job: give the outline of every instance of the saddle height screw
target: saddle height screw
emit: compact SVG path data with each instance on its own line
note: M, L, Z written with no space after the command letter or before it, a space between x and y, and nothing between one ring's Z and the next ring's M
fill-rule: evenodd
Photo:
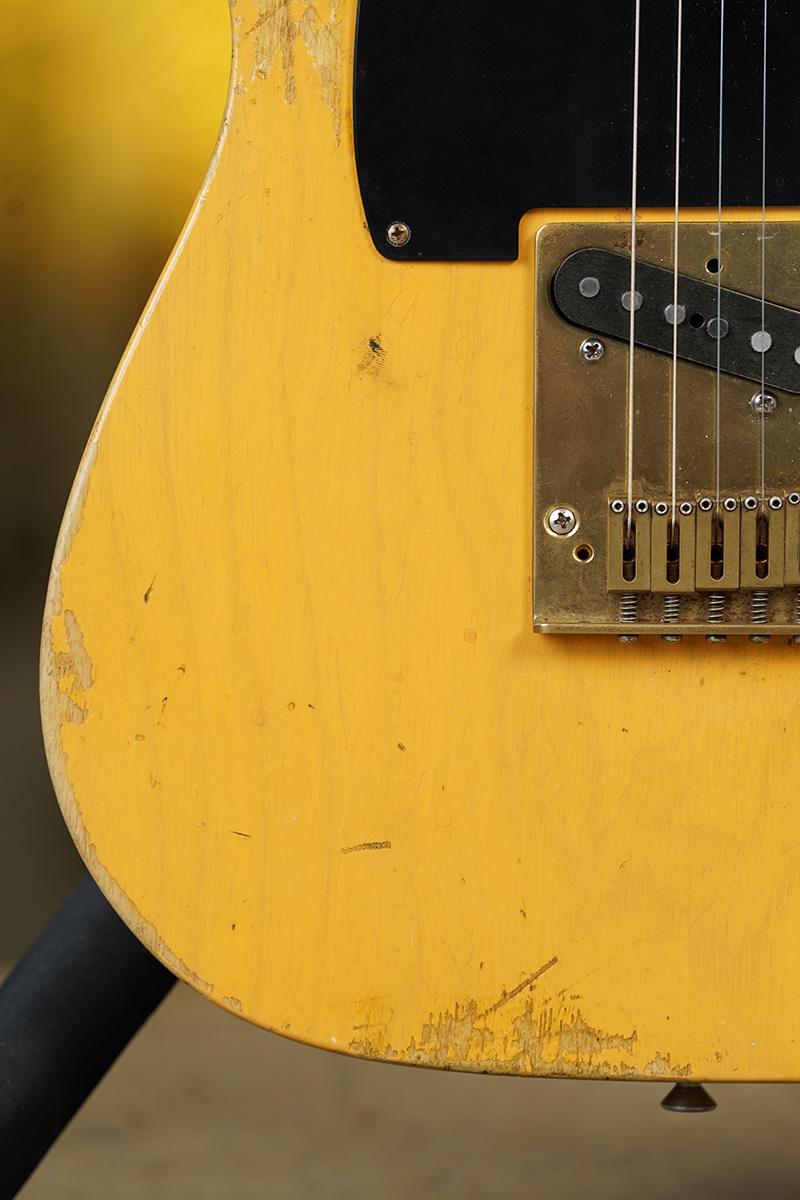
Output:
M581 355L586 362L596 362L603 358L605 354L605 346L603 342L598 339L585 339L581 345L580 350Z
M559 536L564 536L568 535L574 531L577 525L577 517L572 509L565 507L558 507L549 514L547 522L549 530L553 533Z
M768 414L774 412L777 406L777 399L773 394L766 392L760 392L753 396L750 403L754 411L759 414Z
M411 233L409 226L403 222L395 221L388 226L387 233L387 239L392 246L401 247L405 245L410 241Z

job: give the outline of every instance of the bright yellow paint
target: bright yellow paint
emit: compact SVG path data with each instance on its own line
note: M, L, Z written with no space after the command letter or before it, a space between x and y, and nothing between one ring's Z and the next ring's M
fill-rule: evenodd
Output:
M349 93L355 8L235 0L234 92L219 160L114 383L77 481L59 545L44 638L43 705L50 762L69 825L92 871L145 942L216 1002L287 1035L354 1054L474 1070L563 1075L742 1079L799 1077L794 1015L800 982L797 647L590 639L534 636L530 610L533 246L541 215L525 219L516 264L392 264L379 257L364 229L352 158Z

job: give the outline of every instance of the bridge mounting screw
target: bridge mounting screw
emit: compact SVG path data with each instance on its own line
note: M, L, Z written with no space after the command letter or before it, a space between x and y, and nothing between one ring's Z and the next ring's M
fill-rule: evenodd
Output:
M411 231L409 227L406 223L399 221L395 221L390 224L387 230L387 239L392 246L401 247L405 245L410 241L411 235Z
M610 507L612 512L618 515L624 512L626 507L625 502L620 499L611 500Z
M549 528L551 532L559 536L566 536L573 532L577 526L577 518L575 512L569 508L561 506L556 508L549 514L547 522Z
M693 511L694 506L692 502L688 501L683 501L678 507L680 514L686 516L690 515Z
M773 394L766 392L759 392L753 396L750 403L754 411L759 414L763 413L768 414L774 412L777 406L777 399Z
M710 512L713 508L713 501L708 497L703 497L698 502L698 508L703 512Z
M604 343L598 339L587 339L582 342L580 349L581 355L586 362L596 362L603 358L606 352Z
M640 499L635 502L635 511L639 514L646 514L649 510L649 502L645 499Z
M662 516L667 514L669 510L669 505L664 501L659 501L654 504L654 510L656 514Z
M795 491L788 494L787 499L788 503L793 506L800 504L800 493Z
M742 502L744 508L749 511L754 511L758 506L758 501L756 497L752 496L746 496Z
M736 511L738 504L737 498L732 497L727 497L723 502L723 507L725 511L731 512Z
M783 501L781 497L777 496L773 496L769 498L768 504L769 508L773 510L777 510L781 509L783 505Z

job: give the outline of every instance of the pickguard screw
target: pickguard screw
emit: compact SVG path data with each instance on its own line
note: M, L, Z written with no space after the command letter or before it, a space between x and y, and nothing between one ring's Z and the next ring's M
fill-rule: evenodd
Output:
M580 350L581 355L586 362L596 362L603 358L605 354L605 346L603 342L598 339L585 339L581 345Z
M764 413L766 414L774 412L777 406L777 399L773 394L766 392L754 394L751 400L751 406L755 412L759 414Z
M573 510L566 507L558 507L549 514L547 521L548 527L551 532L559 536L565 536L573 532L577 526L577 517Z
M403 222L395 221L387 228L387 239L392 246L401 247L405 245L410 241L411 233L409 226Z

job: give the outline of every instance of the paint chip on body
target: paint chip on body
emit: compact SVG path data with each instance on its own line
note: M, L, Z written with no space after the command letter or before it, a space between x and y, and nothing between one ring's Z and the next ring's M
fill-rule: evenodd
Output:
M347 854L366 851L375 850L392 849L391 841L383 841L369 842L342 848L342 853Z

